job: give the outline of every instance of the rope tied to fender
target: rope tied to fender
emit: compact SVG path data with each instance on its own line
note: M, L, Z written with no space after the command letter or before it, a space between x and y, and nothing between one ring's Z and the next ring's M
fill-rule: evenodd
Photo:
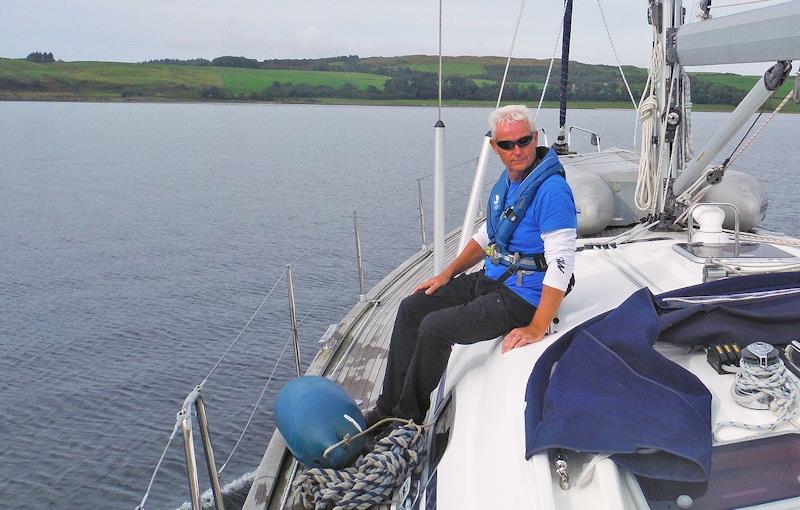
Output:
M293 486L293 505L301 504L305 510L343 510L348 509L363 510L391 502L395 491L410 477L418 479L422 471L425 445L424 436L419 425L411 423L395 429L388 435L378 440L373 450L361 456L353 466L339 470L324 468L311 468L300 474L295 480Z

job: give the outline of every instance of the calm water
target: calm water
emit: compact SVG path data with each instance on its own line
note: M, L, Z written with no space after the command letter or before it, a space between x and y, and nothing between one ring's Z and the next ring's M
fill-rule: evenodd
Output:
M230 354L209 379L204 393L218 461L225 461L276 362L278 367L249 432L221 477L226 484L255 469L272 430L271 399L294 371L290 352L277 361L290 336L285 284L275 285L286 263L293 262L304 365L313 358L320 335L356 302L358 291L352 236L352 211L358 209L368 288L420 247L416 180L422 177L429 222L434 109L255 105L0 103L0 410L0 505L4 508L134 508L141 499L185 395L203 379L273 286L274 292ZM737 167L761 177L771 199L766 225L797 235L800 186L794 173L799 157L800 116L779 116ZM448 229L460 224L488 109L447 109ZM187 499L182 443L177 439L169 450L146 507L174 508ZM631 145L633 113L622 111L573 111L569 122L601 132L603 147ZM694 114L697 147L726 114ZM547 110L538 121L553 134L558 112Z

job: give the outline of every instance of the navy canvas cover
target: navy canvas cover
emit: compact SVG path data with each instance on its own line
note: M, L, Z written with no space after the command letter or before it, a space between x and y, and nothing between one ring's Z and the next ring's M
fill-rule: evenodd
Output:
M757 340L778 344L800 339L800 273L781 273L731 278L685 288L655 296L647 289L638 290L617 308L593 318L565 334L545 351L537 362L529 379L526 394L526 459L540 451L552 448L611 454L613 461L637 474L651 478L695 482L708 480L711 455L711 394L695 375L658 353L653 347L656 340L696 345L715 340L738 341L742 346ZM666 299L687 296L737 296L736 300L711 303L687 303ZM779 291L769 296L752 295L763 291Z

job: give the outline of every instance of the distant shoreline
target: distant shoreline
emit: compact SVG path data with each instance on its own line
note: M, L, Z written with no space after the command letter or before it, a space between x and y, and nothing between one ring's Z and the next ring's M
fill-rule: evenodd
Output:
M229 104L294 105L349 106L437 107L438 102L434 100L379 100L332 98L306 98L287 101L264 101L231 99L227 100L184 100L145 98L141 99L103 98L80 98L72 96L34 97L9 97L0 95L0 102L34 102L57 103L117 103L140 104ZM568 103L568 109L595 110L633 110L633 105L629 102L613 102L573 101ZM450 108L494 108L496 101L443 100L443 106ZM730 105L704 104L694 104L692 110L698 112L732 112L735 107ZM542 103L542 108L555 109L559 108L559 102L546 101ZM513 104L521 101L504 101L500 104ZM522 101L530 106L538 104L538 101L527 102ZM780 113L800 113L795 111L783 111ZM772 107L763 110L771 111Z
M362 58L353 55L318 59L259 61L242 57L218 57L213 60L175 61L170 60L145 63L36 61L0 57L0 100L13 101L264 104L308 104L423 107L435 106L440 85L447 107L494 107L506 69L506 60L498 57L445 57L442 83L438 83L438 58L425 55ZM647 80L647 70L624 65L627 81L622 80L617 67L570 62L569 106L573 109L632 109L631 96L638 101ZM553 80L549 60L518 59L510 66L503 92L504 102L536 105L543 94L547 108L557 107L559 92ZM718 73L690 73L692 95L696 111L732 111L760 77ZM792 89L793 83L788 79L762 109L769 111ZM792 102L786 105L785 112L800 112L800 106Z

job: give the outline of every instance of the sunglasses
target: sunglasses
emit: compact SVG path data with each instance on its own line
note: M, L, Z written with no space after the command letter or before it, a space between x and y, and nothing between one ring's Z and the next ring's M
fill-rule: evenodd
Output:
M527 147L533 140L534 136L532 133L519 139L515 141L509 140L495 141L496 146L505 151L510 151L516 146L522 148Z

